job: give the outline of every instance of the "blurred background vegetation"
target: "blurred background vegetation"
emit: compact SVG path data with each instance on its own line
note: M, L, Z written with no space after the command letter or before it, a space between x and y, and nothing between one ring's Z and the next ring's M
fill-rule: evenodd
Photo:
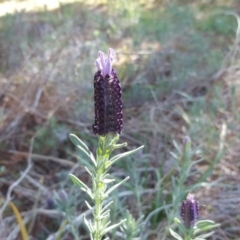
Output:
M106 51L110 47L116 51L117 57L114 67L118 74L123 87L124 115L124 130L120 142L127 141L129 149L145 144L144 151L131 158L126 159L114 167L112 174L120 179L127 174L132 178L127 185L116 194L116 204L113 210L113 222L125 213L127 207L136 219L142 215L146 217L154 210L172 201L173 196L170 173L177 177L180 172L181 165L171 152L177 152L173 140L181 146L184 136L190 136L195 153L192 157L193 161L203 158L201 164L195 165L197 174L190 177L185 184L189 188L204 171L209 169L205 179L199 182L199 187L193 190L200 203L201 219L209 218L220 223L221 227L211 239L240 239L240 194L239 184L240 130L239 126L240 108L239 32L236 13L240 12L240 3L236 0L138 0L91 0L87 1L47 0L43 1L33 0L12 1L0 0L0 198L5 200L11 184L21 177L30 160L32 165L25 177L12 191L12 201L22 215L28 233L32 240L51 239L51 234L58 232L62 239L72 239L70 231L63 231L65 217L55 203L55 194L64 189L69 195L67 211L73 219L86 210L84 202L86 196L73 187L67 174L72 171L87 183L91 183L82 165L89 163L75 150L68 137L69 133L75 133L89 145L92 151L96 148L97 138L92 132L94 116L93 91L93 78L95 70L95 60L99 50ZM167 220L165 211L160 211L151 220L144 230L147 234L147 239L171 239L166 233ZM18 224L11 209L6 207L0 229L2 239L21 239ZM80 224L79 229L82 239L86 239L84 225ZM221 155L215 157L219 152L219 141L222 145ZM120 239L117 235L111 239Z

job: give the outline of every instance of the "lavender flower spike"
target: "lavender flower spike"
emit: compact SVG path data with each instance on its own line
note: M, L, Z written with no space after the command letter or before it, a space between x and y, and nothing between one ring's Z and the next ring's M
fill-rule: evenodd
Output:
M193 195L192 194L188 194L187 198L183 202L181 206L181 216L184 222L185 227L188 228L192 227L196 222L197 218L199 214L199 212L198 201L195 200Z
M94 90L95 112L95 121L93 125L93 132L98 135L103 136L110 133L119 134L123 131L123 126L122 117L123 119L122 110L122 92L120 82L112 66L113 61L115 57L115 53L113 49L108 49L108 55L105 57L104 53L100 51L97 59L96 60L96 66L98 70L94 77Z

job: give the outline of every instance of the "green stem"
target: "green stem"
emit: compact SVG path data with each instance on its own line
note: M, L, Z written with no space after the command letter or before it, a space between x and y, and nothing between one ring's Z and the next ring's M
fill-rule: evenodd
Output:
M104 210L104 213L102 212L103 208L103 204L104 200L108 197L108 193L107 189L108 183L106 180L106 174L108 170L109 166L109 158L111 153L114 149L119 147L121 145L116 145L119 139L119 135L109 135L104 136L100 136L99 139L97 153L96 162L93 180L93 185L92 189L94 206L95 206L94 213L93 225L91 227L90 231L92 235L92 240L101 240L106 233L106 229L110 227L109 224L109 214L107 209ZM106 223L108 225L106 228Z
M102 237L103 227L103 218L101 218L102 208L103 208L104 194L107 187L105 183L102 182L103 176L102 176L105 170L105 164L108 160L109 156L107 153L108 146L104 145L106 144L101 145L99 139L99 150L98 152L102 154L100 155L97 154L97 158L96 163L97 163L95 175L95 182L93 186L94 200L95 210L94 217L94 221L95 231L93 237L94 240L101 240L103 236Z
M192 240L192 229L188 229L186 233L185 232L184 240Z
M101 240L102 236L101 234L102 230L101 223L101 219L100 217L102 209L102 204L103 202L101 194L102 195L101 189L103 188L101 186L102 184L100 180L101 178L101 169L97 169L96 176L95 200L95 208L94 221L96 228L95 237L94 235L94 240Z
M83 215L83 219L89 231L92 240L102 240L103 236L110 232L115 228L119 226L127 220L125 219L115 224L111 224L110 217L110 209L109 207L112 201L108 204L104 205L105 200L111 192L117 188L121 184L126 181L129 177L125 178L120 182L113 185L112 187L108 188L108 185L110 185L116 180L107 173L109 169L115 162L124 157L134 153L144 147L142 146L134 150L119 154L109 160L111 154L113 150L128 145L125 143L121 144L117 144L119 138L119 134L108 134L105 136L99 136L98 147L96 153L96 159L84 142L75 135L71 134L70 138L74 145L90 158L91 162L93 165L91 168L85 167L92 179L92 190L84 183L74 175L70 174L72 181L84 191L88 194L93 201L93 208L86 200L86 203L89 209L93 209L93 220L87 220Z

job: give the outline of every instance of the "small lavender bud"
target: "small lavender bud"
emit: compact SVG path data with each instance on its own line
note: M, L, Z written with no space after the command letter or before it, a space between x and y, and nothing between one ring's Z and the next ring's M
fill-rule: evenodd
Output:
M192 227L196 222L199 212L198 202L195 200L193 195L192 194L188 194L187 198L183 202L181 206L181 216L184 222L185 227L188 228Z
M185 136L182 141L184 146L188 145L187 144L191 143L191 140L189 136Z
M56 207L55 201L51 198L48 198L46 201L47 209L55 209Z
M59 198L63 203L66 202L67 202L68 198L68 194L67 193L63 188L62 190L60 190L58 194Z
M120 134L123 129L123 124L122 117L123 119L122 108L122 92L120 82L117 75L112 67L112 63L115 56L113 49L109 49L107 58L105 57L103 52L99 52L99 56L96 61L96 65L98 69L94 77L94 91L95 113L95 121L93 125L93 130L94 134L105 135L109 133L116 133Z
M189 136L185 136L183 139L183 145L184 149L185 157L190 157L191 153L191 140Z

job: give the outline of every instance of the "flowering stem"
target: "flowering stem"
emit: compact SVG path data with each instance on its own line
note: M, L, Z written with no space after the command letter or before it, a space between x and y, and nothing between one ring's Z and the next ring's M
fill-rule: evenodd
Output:
M90 159L92 164L91 168L85 167L85 169L92 179L92 187L91 189L82 181L74 175L70 173L70 177L74 184L81 188L85 192L86 192L93 202L94 206L93 207L85 200L86 204L89 209L93 210L93 222L84 217L84 221L90 233L91 240L101 240L109 232L123 224L128 219L124 219L115 224L111 225L110 216L110 209L109 207L112 202L104 204L104 201L109 195L113 191L130 178L128 177L108 188L109 185L115 181L108 173L111 166L122 158L130 155L143 148L143 146L136 149L119 154L109 159L113 150L127 146L127 143L117 144L120 135L123 129L122 98L122 91L120 82L116 73L112 67L112 65L115 55L114 49L109 49L107 57L100 51L97 59L96 60L96 65L98 70L95 74L94 79L94 92L95 120L93 126L93 133L99 135L98 148L97 147L96 159L85 143L75 135L70 134L70 138L74 145L86 155Z

